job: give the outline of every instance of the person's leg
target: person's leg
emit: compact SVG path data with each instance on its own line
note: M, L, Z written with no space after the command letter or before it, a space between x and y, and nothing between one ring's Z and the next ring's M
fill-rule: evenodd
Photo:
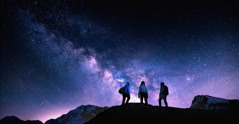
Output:
M143 98L142 101L144 99L146 105L147 103L147 95L148 94L144 93L142 94Z
M128 103L130 99L130 97L131 96L127 95L127 99L126 103Z
M148 94L146 92L145 97L146 95L145 100L145 101L148 106L148 102L147 100L148 98Z
M143 103L143 94L141 94L140 97L140 103Z
M147 96L145 96L144 98L145 100L145 102L148 106Z
M126 96L125 95L121 95L123 96L122 105L124 104Z
M167 101L165 96L164 99L163 99L166 107L168 107Z
M161 107L161 102L162 98L160 96L159 101L159 107Z

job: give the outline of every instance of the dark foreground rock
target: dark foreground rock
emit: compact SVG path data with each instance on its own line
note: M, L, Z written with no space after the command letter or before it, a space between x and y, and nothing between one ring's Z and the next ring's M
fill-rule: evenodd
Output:
M34 120L32 121L30 120L24 121L14 116L6 116L8 117L4 117L4 118L0 120L0 124L44 124L42 122L38 120Z
M237 111L219 110L211 110L193 109L187 108L189 109L171 108L173 107L165 108L161 108L157 106L148 105L136 103L131 103L121 106L114 106L97 115L97 116L86 123L87 124L116 124L114 123L121 124L157 124L176 123L180 123L185 124L183 123L197 124L201 123L206 124L204 123L211 124L213 123L218 124L228 124L226 123L234 124L238 124L239 122L239 118L236 112Z
M193 100L190 108L201 109L208 110L219 109L233 111L238 111L239 113L239 100L230 100L222 98L215 97L207 95L197 95L199 96L195 96Z

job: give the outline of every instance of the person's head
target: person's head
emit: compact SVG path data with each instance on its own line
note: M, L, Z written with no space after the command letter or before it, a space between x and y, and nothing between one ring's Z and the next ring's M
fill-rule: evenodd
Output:
M141 85L145 85L145 82L143 81L142 80Z
M163 86L164 84L164 82L160 82L162 83L159 85Z
M129 85L129 82L127 82L127 85Z

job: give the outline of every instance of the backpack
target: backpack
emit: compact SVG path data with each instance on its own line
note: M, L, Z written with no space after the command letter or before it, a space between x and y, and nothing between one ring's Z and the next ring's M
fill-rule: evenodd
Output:
M165 90L165 94L168 95L169 95L168 87L165 85L164 86Z
M124 92L125 87L121 87L123 88L120 88L118 92L121 94L125 93Z

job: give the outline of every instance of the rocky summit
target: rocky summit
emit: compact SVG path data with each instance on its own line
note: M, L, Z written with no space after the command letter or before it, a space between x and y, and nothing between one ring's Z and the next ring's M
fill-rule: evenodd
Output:
M97 116L86 123L87 124L116 124L114 123L123 124L160 124L175 123L179 123L186 124L184 123L197 124L206 124L213 124L211 123L220 124L224 124L228 123L233 124L238 124L239 120L238 119L239 117L235 111L231 111L219 109L210 110L196 109L189 108L185 109L169 107L168 108L156 106L148 105L137 103L131 103L121 106L114 106L97 115Z

